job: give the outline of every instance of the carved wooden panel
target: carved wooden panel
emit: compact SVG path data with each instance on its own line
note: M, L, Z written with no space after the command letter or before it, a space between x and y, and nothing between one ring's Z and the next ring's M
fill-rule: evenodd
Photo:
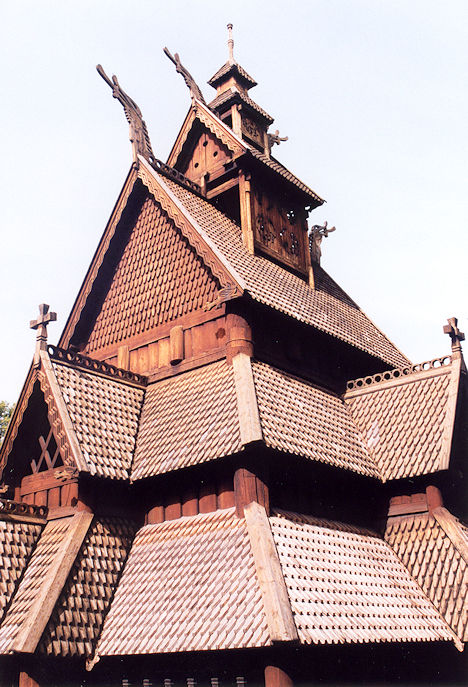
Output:
M259 145L263 153L264 145L264 133L262 128L255 122L251 119L247 117L243 114L241 124L243 137L251 140Z
M184 174L190 179L201 185L203 176L208 172L213 176L218 176L219 173L224 171L224 164L231 159L231 152L209 131L205 131L200 137L194 149Z
M307 266L306 258L307 242L307 234L304 209L286 197L276 195L271 191L266 191L257 183L252 183L253 192L251 196L252 210L252 221L256 248L276 258L287 265L305 273Z

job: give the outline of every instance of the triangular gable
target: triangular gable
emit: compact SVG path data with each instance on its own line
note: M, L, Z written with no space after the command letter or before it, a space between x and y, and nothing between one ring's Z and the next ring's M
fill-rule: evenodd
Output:
M138 170L131 172L99 246L59 343L60 347L67 348L72 344L94 355L97 350L122 345L123 341L175 319L192 310L208 307L212 303L241 295L243 288L239 279L196 222L189 217L182 205L169 190L162 179L144 159L140 157Z
M197 140L200 135L200 124L204 125L234 156L242 155L249 150L249 146L239 137L225 124L205 105L199 101L195 101L195 104L190 109L184 121L168 158L167 164L172 167L179 169L180 162L182 157L183 150L193 145L193 139Z
M86 464L68 413L65 402L56 378L47 351L41 351L40 358L40 366L31 368L29 372L2 446L0 452L0 464L4 480L9 484L9 478L15 470L14 462L15 458L14 450L16 438L21 439L22 432L29 440L34 431L25 415L31 403L39 401L38 396L42 396L44 404L44 413L48 426L47 431L40 436L33 436L33 441L41 439L48 441L44 435L49 433L53 436L54 446L58 452L56 458L61 457L55 464L49 464L49 459L53 459L50 450L45 451L49 454L44 465L35 465L33 469L49 469L62 465L77 470L86 470ZM24 472L25 465L17 468Z

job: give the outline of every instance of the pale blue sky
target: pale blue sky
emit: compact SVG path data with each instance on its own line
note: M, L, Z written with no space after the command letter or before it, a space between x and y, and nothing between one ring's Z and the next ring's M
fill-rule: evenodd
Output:
M259 83L250 95L276 119L273 126L290 139L274 151L278 158L328 201L325 206L311 214L315 224L326 219L338 229L323 244L323 265L397 345L416 362L445 354L451 346L441 330L447 316L458 315L460 328L468 334L468 202L467 185L468 133L468 3L464 0L311 0L307 2L217 2L90 0L17 1L0 5L0 62L3 105L0 117L2 164L0 169L1 231L0 273L2 333L0 340L0 399L16 400L33 354L35 335L27 326L42 301L58 312L58 322L49 326L50 342L56 343L132 160L124 113L94 69L99 61L108 73L116 73L122 85L142 108L156 155L165 160L190 103L188 91L161 49L177 50L208 98L215 92L205 83L226 59L226 23L234 23L235 57Z

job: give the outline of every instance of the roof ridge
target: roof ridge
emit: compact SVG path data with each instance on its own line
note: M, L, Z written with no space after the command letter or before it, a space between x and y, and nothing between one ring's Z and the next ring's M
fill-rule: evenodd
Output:
M439 370L444 367L449 367L452 362L452 358L449 354L444 356L405 367L394 368L389 370L364 377L347 381L347 392L366 388L381 383L388 382L394 380L399 380L417 373L427 372L431 370Z
M65 349L49 344L47 349L50 359L57 363L67 365L76 368L82 368L88 372L106 376L120 382L136 384L145 387L148 381L146 376L115 366L105 361L99 360L70 349Z
M272 509L272 516L294 521L298 523L308 524L319 527L350 533L359 534L365 536L369 536L384 541L384 538L375 531L368 528L339 521L331 520L325 518L321 518L311 515L303 514L292 511L280 509Z

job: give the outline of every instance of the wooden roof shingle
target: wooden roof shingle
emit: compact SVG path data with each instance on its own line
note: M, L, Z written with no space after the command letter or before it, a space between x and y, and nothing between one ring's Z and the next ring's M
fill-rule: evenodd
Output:
M463 643L468 641L468 528L455 518L445 508L441 507L430 513L422 513L403 517L389 518L385 534L386 540L421 588ZM444 527L449 521L458 537L454 538L451 528Z
M298 514L276 511L270 522L285 579L300 640L304 644L425 641L455 640L450 629L387 543L370 531Z
M266 646L270 641L252 556L245 521L236 517L233 508L146 526L138 531L99 642L97 652L100 656L159 653Z

